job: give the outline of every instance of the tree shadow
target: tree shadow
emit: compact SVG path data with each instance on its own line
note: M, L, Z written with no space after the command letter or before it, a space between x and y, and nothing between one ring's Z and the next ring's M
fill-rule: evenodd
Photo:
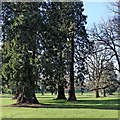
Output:
M80 103L89 104L118 104L120 101L119 99L114 99L110 100L77 100L76 102Z
M54 100L54 97L36 97L39 98L53 98Z
M115 104L119 104L120 103L120 99L112 99L102 100L96 99L94 100L80 100L74 101L70 102L72 101L67 102L66 100L51 100L46 102L49 104L42 104L44 103L36 104L17 104L2 106L5 107L18 107L33 108L50 108L65 109L100 109L104 110L102 109L107 110L120 110L120 106ZM36 97L39 98L55 98L53 97ZM9 98L8 96L4 96L2 97ZM60 103L62 104L59 104Z
M119 99L105 100L99 100L95 99L97 100L82 100L72 101L72 103L75 104L96 104L94 105L99 104L105 104L103 105L108 104L114 104L112 105L117 104L119 104L120 102L120 100ZM49 103L66 103L66 100L57 100L55 101L49 101ZM71 101L67 101L70 102L71 102Z
M104 105L96 105L92 106L84 105L68 105L60 106L62 105L58 106L60 105L45 104L42 104L38 105L18 105L8 106L11 107L18 107L22 108L20 107L27 108L50 108L65 109L97 109L112 110L120 110L120 107L118 106L112 106L106 105L108 106ZM5 107L9 107L7 106L2 106Z

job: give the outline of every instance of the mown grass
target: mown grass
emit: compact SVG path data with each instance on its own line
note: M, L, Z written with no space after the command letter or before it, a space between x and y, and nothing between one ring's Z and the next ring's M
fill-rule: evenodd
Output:
M65 100L53 100L57 97L55 95L45 94L46 95L36 94L39 101L42 105L26 105L20 106L8 107L2 106L2 118L118 118L119 105L118 107L119 101L118 95L117 91L114 95L108 96L104 98L103 97L99 98L94 98L94 93L86 93L83 95L82 95L79 93L76 94L77 98L77 101L71 102L69 102ZM0 98L2 101L2 105L12 104L16 102L16 100L11 100L12 96L13 95L6 94L2 94ZM68 97L67 94L66 97Z

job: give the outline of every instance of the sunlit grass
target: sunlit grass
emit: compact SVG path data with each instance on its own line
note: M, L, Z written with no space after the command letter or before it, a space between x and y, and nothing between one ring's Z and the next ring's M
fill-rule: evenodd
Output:
M103 97L99 98L95 98L94 95L94 93L90 92L92 93L86 93L82 95L80 93L76 93L77 99L77 101L71 102L69 102L65 100L54 100L56 97L56 95L47 94L43 95L37 93L36 95L38 99L41 104L49 104L47 105L43 105L33 106L15 107L8 107L2 106L2 118L118 118L118 95L117 91L114 95L110 95L104 98ZM12 96L12 95L7 94L3 94L0 98L2 101L2 105L4 105L16 103L16 100L11 100ZM66 96L67 97L68 97L67 93Z

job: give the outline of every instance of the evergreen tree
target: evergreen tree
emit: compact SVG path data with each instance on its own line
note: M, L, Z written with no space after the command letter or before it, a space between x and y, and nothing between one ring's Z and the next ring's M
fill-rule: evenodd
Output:
M81 13L84 11L82 2L62 3L52 3L54 2L46 3L43 2L39 3L26 3L3 3L3 23L4 21L3 30L3 64L3 75L4 79L8 81L17 86L17 90L19 94L18 103L38 103L37 98L36 100L35 94L36 84L40 74L42 74L45 79L44 81L47 85L51 86L50 89L54 89L58 88L58 99L65 99L64 90L66 83L64 77L66 74L70 74L69 92L69 96L68 100L76 100L75 94L74 83L74 63L78 64L77 73L81 75L84 71L84 67L85 55L89 52L91 43L87 38L86 30L85 29L86 17Z
M117 75L114 70L115 66L114 68L114 65L112 61L107 63L106 62L104 73L103 71L103 75L101 79L101 88L103 89L103 93L104 97L106 97L106 93L111 94L116 91L119 85L118 86L117 79Z
M76 100L74 86L74 63L79 64L79 73L82 72L83 65L84 67L85 55L89 52L90 46L90 42L87 38L87 36L86 31L84 26L86 22L86 16L82 15L83 9L83 2L63 3L55 2L57 3L48 3L47 7L44 9L47 11L48 15L48 22L47 26L50 26L50 31L52 32L46 31L46 34L44 38L46 41L46 43L44 47L44 55L43 53L44 60L46 60L44 67L46 66L47 67L47 68L43 70L46 72L48 71L49 77L46 77L47 79L50 78L49 81L53 77L58 81L58 86L59 90L63 85L62 82L65 74L70 74L69 92L69 96L68 100ZM48 68L49 65L50 64L54 66L55 67L52 67ZM48 65L46 65L46 63L47 61ZM50 71L51 69L52 73L50 73ZM53 70L54 72L54 76L53 76ZM51 61L53 60L54 62ZM50 75L51 74L52 74L52 76ZM47 56L47 60L46 58ZM75 62L74 60L75 58Z
M44 49L43 56L42 67L44 68L42 73L45 76L46 80L44 80L45 85L51 86L50 89L53 85L53 90L58 89L58 95L57 99L66 99L64 93L65 81L64 76L66 73L66 60L65 56L66 52L66 46L67 38L65 32L66 34L66 26L64 25L65 19L64 17L65 13L63 13L63 7L64 7L63 3L55 3L51 2L53 3L48 3L46 7L44 8L47 13L48 13L46 22L47 26L49 26L50 31L48 30L47 30L45 35L44 38L46 42L43 46L44 46L43 51Z
M36 30L42 31L43 16L40 14L40 10L37 8L39 8L41 3L20 3L16 2L18 3L4 3L2 4L3 10L3 41L3 69L3 75L6 80L9 80L9 82L13 82L12 84L16 86L17 86L17 90L19 93L18 99L17 103L38 103L38 102L35 95L36 83L38 79L37 56L36 57L37 51L37 46L40 39L37 35L36 33L39 32Z

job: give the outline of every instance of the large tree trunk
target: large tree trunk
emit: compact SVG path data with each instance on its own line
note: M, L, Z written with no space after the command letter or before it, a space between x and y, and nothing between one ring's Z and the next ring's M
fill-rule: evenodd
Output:
M70 78L69 87L69 91L68 96L69 94L68 101L75 101L76 99L75 93L74 82L74 32L71 40L71 56L70 69Z
M17 99L17 103L19 104L20 103L35 104L39 104L39 103L35 95L35 82L34 78L33 69L34 66L33 66L35 62L34 63L35 57L35 51L34 49L32 55L33 61L33 65L28 65L26 71L27 73L28 71L28 75L24 81L24 83L22 83L20 90L19 95ZM26 59L28 59L29 58L27 54L26 55Z
M56 99L66 99L65 95L64 88L62 85L58 85L58 95Z
M65 95L64 86L62 83L63 81L60 80L64 78L61 77L61 74L64 74L60 72L59 76L59 80L60 84L58 84L58 95L56 99L56 100L59 99L66 99ZM62 55L62 46L60 52L60 58L59 56L60 62L61 63L59 67L60 71L63 71L62 64L63 64Z
M95 91L95 97L97 98L101 97L99 95L99 90L97 88Z
M39 104L39 103L35 95L35 93L34 89L31 89L34 87L28 86L30 87L25 87L23 83L21 89L22 90L19 94L18 98L17 99L17 104L23 103L30 104Z

